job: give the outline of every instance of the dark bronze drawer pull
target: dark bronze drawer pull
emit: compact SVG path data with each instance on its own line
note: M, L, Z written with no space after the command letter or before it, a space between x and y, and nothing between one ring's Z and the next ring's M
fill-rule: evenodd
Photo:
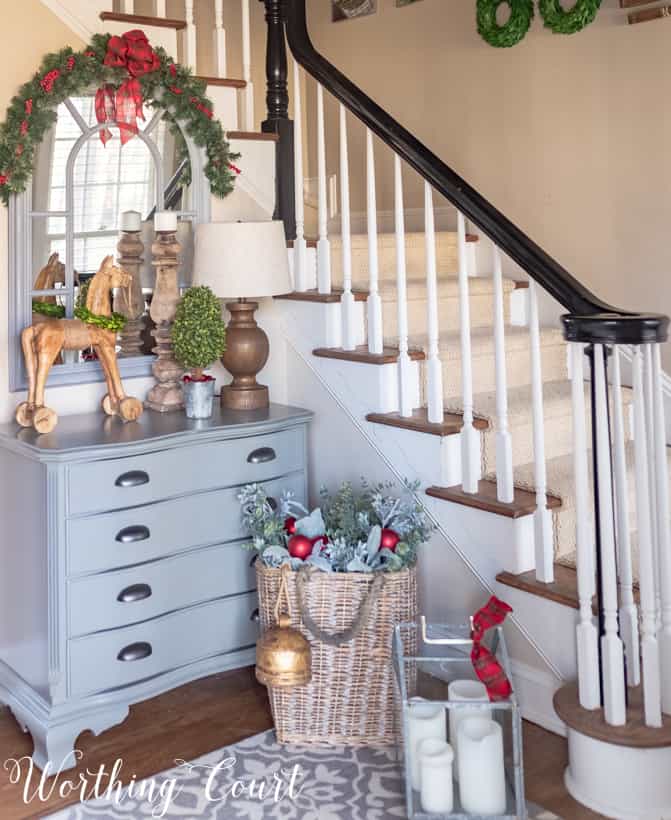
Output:
M248 463L257 464L266 463L274 460L277 456L273 448L269 447L263 447L255 450L250 453L247 459Z
M139 470L134 470L122 474L115 480L115 486L125 488L140 486L149 483L150 479L147 472Z
M121 591L117 598L117 602L130 603L141 601L149 598L152 594L152 589L148 584L144 583L131 585Z
M150 538L150 532L149 528L143 525L135 525L124 528L117 533L115 541L122 543L126 543L139 542Z
M250 620L256 623L260 623L260 615L259 610L257 607L253 612L250 617Z
M152 654L152 645L146 642L138 642L129 645L122 649L117 656L117 660L124 662L132 662L144 659L148 657Z

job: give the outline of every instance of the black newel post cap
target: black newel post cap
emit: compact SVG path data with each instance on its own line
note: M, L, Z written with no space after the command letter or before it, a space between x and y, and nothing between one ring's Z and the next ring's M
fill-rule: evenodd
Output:
M561 317L565 339L570 342L602 344L637 344L666 342L668 338L669 317L662 314L643 314L596 313L587 315L566 314Z

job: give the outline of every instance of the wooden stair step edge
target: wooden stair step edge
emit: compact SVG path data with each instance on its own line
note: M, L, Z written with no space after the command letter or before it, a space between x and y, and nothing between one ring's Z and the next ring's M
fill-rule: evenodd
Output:
M129 14L103 11L99 16L102 21L121 22L140 27L150 26L166 28L171 28L177 30L184 30L186 27L186 21L172 18L162 18L144 15Z
M301 292L293 292L276 296L274 298L282 300L304 302L308 302L326 304L340 303L342 294L342 289L333 289L331 293L327 294L319 293L316 289L313 289ZM353 291L354 301L359 302L366 301L369 292L359 291Z
M322 358L328 358L366 364L379 365L392 364L397 363L399 356L398 348L394 347L384 346L382 354L371 354L366 345L361 345L352 350L346 350L342 348L317 348L313 350L313 355ZM422 361L426 358L423 350L415 349L409 349L408 354L412 361Z
M536 497L534 492L515 488L513 503L500 502L497 497L496 482L488 480L480 480L478 487L478 492L473 494L464 492L461 485L446 488L437 486L429 487L426 491L428 495L437 498L514 519L533 514L536 509ZM547 495L547 507L552 510L561 507L561 499L555 496Z
M512 573L505 571L498 574L495 579L503 585L508 586L574 609L579 609L579 602L577 588L577 573L575 569L554 563L554 582L546 583L537 580L535 570L519 574Z
M269 132L232 131L226 131L226 139L233 139L255 141L266 141L279 142L279 135L275 133Z
M237 89L244 89L247 84L245 80L239 79L218 77L202 75L196 75L196 79L204 82L209 86L231 87Z
M413 411L411 417L404 417L399 412L387 413L370 413L366 416L366 420L372 423L395 427L401 429L443 437L460 433L463 426L463 415L445 412L443 423L428 422L428 408L420 408ZM475 429L484 430L489 428L488 422L483 419L475 419L474 423Z
M661 727L649 727L645 725L644 716L642 686L629 687L627 691L628 697L626 723L621 726L612 726L606 723L603 709L587 710L580 706L577 683L572 682L560 688L554 695L553 704L558 717L570 728L587 736L606 743L633 748L647 749L660 748L671 746L671 716L663 714Z

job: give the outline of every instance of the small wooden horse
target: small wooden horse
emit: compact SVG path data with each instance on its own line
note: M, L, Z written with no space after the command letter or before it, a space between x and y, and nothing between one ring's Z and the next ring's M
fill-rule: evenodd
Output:
M65 285L65 265L60 261L58 252L54 252L49 258L46 265L43 267L35 280L33 287L34 291L49 290L55 289L56 284ZM57 304L56 296L51 295L47 296L33 296L33 302L52 304ZM43 318L38 314L32 318L36 319L39 315L39 322Z
M102 402L102 409L109 415L118 415L125 421L135 420L143 413L143 407L140 401L125 394L119 372L116 357L116 332L78 319L47 318L43 321L25 329L21 336L29 383L28 400L17 407L16 420L21 426L28 427L32 426L40 433L52 432L59 418L56 413L44 404L45 386L49 371L62 350L84 350L93 346L104 372L108 391ZM101 317L111 317L112 310L110 291L115 288L128 288L131 283L131 275L114 264L112 256L107 256L90 283L87 294L86 307L91 314Z

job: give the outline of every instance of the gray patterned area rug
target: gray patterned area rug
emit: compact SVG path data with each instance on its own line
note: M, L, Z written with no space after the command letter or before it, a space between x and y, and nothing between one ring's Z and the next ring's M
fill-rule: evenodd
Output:
M190 762L178 761L175 768L134 784L110 796L73 806L49 816L51 820L150 820L157 817L206 820L382 820L406 817L400 768L393 750L355 749L342 747L320 748L281 746L275 742L274 732L268 731ZM529 804L529 817L535 820L559 820L556 815Z

